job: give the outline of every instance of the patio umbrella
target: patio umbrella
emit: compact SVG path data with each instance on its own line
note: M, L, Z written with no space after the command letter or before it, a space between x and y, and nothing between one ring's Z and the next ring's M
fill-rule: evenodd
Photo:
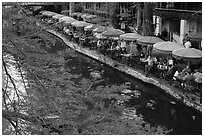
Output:
M122 39L132 41L136 40L143 37L143 36L140 35L136 33L127 33L120 35L120 39Z
M38 13L41 14L46 11L43 10Z
M84 14L80 16L83 18L83 19L92 14Z
M75 20L67 20L64 22L62 23L65 25L71 25L71 23L78 21L74 19Z
M178 59L182 59L189 62L194 62L201 61L202 57L202 51L194 48L181 48L183 49L174 50L172 53L173 57Z
M61 22L63 22L71 20L77 21L77 20L71 17L65 16L63 17L62 17L58 20Z
M173 42L167 41L169 42L158 42L153 45L154 49L159 52L167 54L170 53L175 50L179 49L184 48L184 46L180 44Z
M89 18L88 18L83 19L87 22L94 23L95 24L99 24L105 21L106 21L106 19L101 17L96 17L91 19Z
M102 31L102 36L111 37L118 37L120 35L126 33L124 31L117 29L112 28L107 30L103 32Z
M59 14L55 14L57 15L52 16L52 18L58 20L63 17L65 16L60 14Z
M76 16L81 12L74 12L76 13L72 13L71 16Z
M92 24L82 21L76 21L70 24L73 26L78 27L85 27L89 25L90 25Z
M97 26L96 24L92 24L87 26L83 29L86 31L95 29Z
M57 13L49 11L45 11L41 14L45 16L51 17L57 14Z
M67 15L68 17L70 10L64 10L60 12L62 13L60 14Z
M144 36L144 37L137 40L138 44L145 45L154 44L158 42L165 42L163 40L157 37L149 36Z
M84 18L89 19L93 19L97 17L97 15L88 15Z
M98 28L93 29L93 32L97 33L101 33L107 30L107 27L101 26L96 27Z

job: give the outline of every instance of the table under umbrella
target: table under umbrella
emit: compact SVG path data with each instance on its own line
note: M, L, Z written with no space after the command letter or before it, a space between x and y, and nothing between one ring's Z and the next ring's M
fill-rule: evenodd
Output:
M158 42L165 42L163 40L157 37L151 36L143 36L143 37L137 40L138 44L144 45L148 46L146 45L152 44L152 45Z
M130 41L134 41L138 39L144 37L136 33L126 33L121 35L120 34L120 39L129 40Z

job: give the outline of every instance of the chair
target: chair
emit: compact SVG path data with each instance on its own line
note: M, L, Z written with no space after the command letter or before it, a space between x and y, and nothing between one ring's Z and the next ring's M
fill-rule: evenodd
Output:
M173 78L176 71L176 69L174 66L173 69L172 67L170 71L169 69L165 75L164 74L164 79L168 81L169 81L169 83L171 86L174 80Z

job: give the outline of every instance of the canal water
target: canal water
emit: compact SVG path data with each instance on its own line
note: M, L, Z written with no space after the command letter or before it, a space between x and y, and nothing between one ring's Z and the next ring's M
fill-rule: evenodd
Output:
M143 117L144 121L154 126L161 126L173 131L169 133L177 135L182 134L182 135L187 134L202 134L202 114L192 109L177 101L170 96L164 93L164 91L152 85L148 84L129 76L114 69L108 66L81 54L75 52L75 56L70 56L66 63L65 69L70 69L70 73L81 76L72 80L75 82L79 82L83 78L92 79L91 73L96 71L101 73L103 81L99 84L106 85L118 85L126 83L130 83L130 90L137 90L139 96L133 97L126 103L127 107L134 107L136 110L136 115Z

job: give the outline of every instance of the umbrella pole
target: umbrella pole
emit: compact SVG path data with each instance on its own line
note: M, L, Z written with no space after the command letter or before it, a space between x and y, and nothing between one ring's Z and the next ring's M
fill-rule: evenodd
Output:
M190 68L190 61L188 61L188 68Z

